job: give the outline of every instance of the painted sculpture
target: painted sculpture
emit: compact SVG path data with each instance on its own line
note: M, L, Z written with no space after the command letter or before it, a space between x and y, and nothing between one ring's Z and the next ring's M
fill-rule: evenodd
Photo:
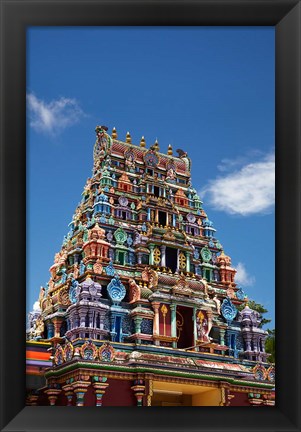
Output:
M110 137L105 126L97 126L94 150L93 176L88 178L83 190L81 202L75 211L61 249L55 256L46 287L41 287L38 300L39 308L30 314L27 335L28 349L42 357L44 363L32 363L28 359L28 373L40 376L40 385L29 385L27 402L31 405L89 405L104 406L113 405L161 406L170 404L181 405L273 405L275 370L267 361L264 345L267 334L260 326L261 316L248 307L245 293L235 282L235 270L217 238L215 228L203 209L201 200L191 185L191 161L186 151L178 149L175 157L170 144L167 154L160 153L158 141L148 151L144 138L137 147L128 132L125 142L118 140L115 127ZM186 398L175 396L177 388L184 383Z

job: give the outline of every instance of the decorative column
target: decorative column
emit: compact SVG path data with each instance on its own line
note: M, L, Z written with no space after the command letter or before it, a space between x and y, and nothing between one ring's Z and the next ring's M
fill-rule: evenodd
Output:
M172 214L172 226L175 227L176 225L176 215L174 214Z
M63 385L62 389L64 392L67 399L67 406L72 406L72 404L73 394L74 394L72 385L68 384L64 386Z
M61 389L54 388L50 388L46 390L45 391L46 395L47 394L50 406L54 406L59 395L61 391Z
M96 376L94 377L93 378L93 382L94 381L92 385L94 389L95 397L96 395L96 406L102 406L102 398L105 393L106 390L109 385L110 384L106 383L107 379L107 377L100 377Z
M272 406L276 405L275 404L275 396L274 394L270 394L270 395L265 394L261 397L263 397L263 405Z
M80 320L80 327L83 327L81 328L85 327L86 317L87 310L82 310L82 308L79 312Z
M221 345L223 345L224 347L225 343L225 334L226 330L224 328L220 328L219 331L220 346ZM224 349L222 352L223 356L225 353Z
M38 397L40 397L36 394L30 394L28 397L27 401L27 405L32 406L37 406Z
M151 378L149 381L149 387L147 399L147 406L151 406L151 404L153 393L153 381Z
M115 331L116 316L114 312L113 314L111 311L110 320L110 329L112 330L110 330L112 341L115 341L116 332Z
M186 272L190 272L190 254L187 250L185 253L186 257Z
M162 245L160 249L161 249L161 265L162 267L166 267L166 246Z
M47 329L47 338L49 339L53 337L54 337L54 326L52 322L48 322L46 325Z
M263 404L263 402L262 395L258 393L248 393L248 400L251 406L257 406Z
M229 392L230 388L229 383L221 381L219 384L219 386L221 393L221 399L219 405L220 406L228 406L230 405L230 401L234 396L235 395L230 395Z
M177 337L176 319L176 309L177 305L176 304L172 304L170 305L171 315L171 336L173 337ZM172 343L173 348L176 348L178 342L174 341Z
M178 248L177 251L177 265L176 272L178 273L180 268L179 263L179 254L180 252Z
M131 387L131 388L134 392L135 396L137 400L137 406L143 406L143 398L145 390L145 384L143 380L135 380L134 382L134 386Z
M227 330L220 328L219 333L220 339L220 343L221 345L225 345L225 331Z
M90 382L84 381L77 381L72 384L74 392L76 395L76 406L84 406L84 396L90 384Z
M244 340L245 338L246 347L246 351L252 351L251 346L251 335L247 334L246 333Z
M134 316L134 320L135 328L135 333L141 333L141 323L143 318L139 316Z
M158 223L159 221L159 213L157 208L155 211L155 222Z
M154 264L154 247L156 247L152 244L149 245L150 253L149 260L149 264L152 265Z
M149 206L147 209L147 221L151 221L151 210Z
M152 302L152 306L155 314L154 316L153 325L153 335L159 335L159 311L160 303L158 302Z
M154 311L153 327L153 331L154 341L155 345L160 345L160 342L156 337L154 337L159 335L159 312L160 302L152 302L152 307Z

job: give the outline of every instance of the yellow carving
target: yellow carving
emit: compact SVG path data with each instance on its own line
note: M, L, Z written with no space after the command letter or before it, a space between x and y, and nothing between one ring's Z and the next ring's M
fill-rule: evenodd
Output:
M153 394L153 380L149 380L149 393L147 399L147 406L151 406L151 401Z
M163 317L163 331L165 337L166 334L166 315L168 311L168 310L165 304L163 304L161 308L161 310Z
M154 264L158 265L159 263L160 265L161 259L161 252L159 248L157 247L156 246L153 252L154 260Z
M179 255L179 267L181 270L185 270L186 268L186 257L184 253L182 252L180 252Z
M184 322L184 318L182 314L177 310L176 313L177 318L176 323L176 327L178 331L178 338L180 338L181 332L183 328Z

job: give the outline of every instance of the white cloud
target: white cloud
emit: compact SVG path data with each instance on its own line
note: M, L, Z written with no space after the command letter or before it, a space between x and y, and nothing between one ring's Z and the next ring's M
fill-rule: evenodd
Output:
M269 154L257 162L246 164L240 169L210 181L200 193L203 199L206 196L207 203L217 210L225 211L230 214L238 214L243 216L247 216L255 214L264 214L272 212L275 200L275 159L274 154Z
M40 311L40 306L39 301L36 301L33 305L33 311Z
M239 262L235 268L236 268L237 272L235 276L235 281L238 285L245 286L250 286L254 285L255 281L255 279L254 277L249 275L243 263Z
M238 169L251 162L249 161L253 159L258 159L264 157L264 155L260 150L256 149L252 149L248 151L246 155L241 156L241 155L234 158L229 159L227 158L222 159L220 163L217 167L219 171L224 172L229 172L235 170L233 169Z
M30 121L30 126L39 132L50 133L51 135L55 135L68 127L77 123L84 114L78 103L75 99L71 99L62 97L49 103L39 99L34 94L30 93L27 96L27 104Z

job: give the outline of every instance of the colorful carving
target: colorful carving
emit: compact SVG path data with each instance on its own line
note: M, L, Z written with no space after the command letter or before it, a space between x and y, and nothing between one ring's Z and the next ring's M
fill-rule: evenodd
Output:
M146 166L155 167L157 166L159 162L159 158L155 151L156 150L150 150L146 152L144 156L144 162Z
M263 365L257 364L253 369L254 376L256 380L260 380L261 381L267 379L267 371Z
M67 362L72 360L74 352L74 348L72 344L73 343L68 342L65 344L64 351L64 360L67 361Z
M165 394L151 390L158 383L147 377L160 371L160 385L177 383L187 386L200 386L200 393L204 394L203 387L221 391L217 404L231 405L230 391L234 394L236 389L248 393L251 382L255 391L246 403L272 405L275 374L274 366L266 363L268 355L263 348L267 333L260 327L261 317L247 305L242 309L246 295L234 282L235 270L216 237L216 231L204 210L200 198L191 185L190 160L184 150L178 150L179 157L173 157L171 146L166 154L160 153L158 141L147 151L144 139L139 146L134 145L129 134L125 143L109 136L105 126L96 126L93 174L87 181L60 250L55 256L47 288L41 287L38 296L38 307L29 314L27 334L30 352L38 346L40 356L43 348L51 360L38 363L47 380L46 394L51 404L67 399L67 404L85 405L93 400L98 407L115 397L103 398L103 394L120 388L120 395L127 387L127 404L151 405L154 394L158 401ZM28 367L39 376L41 370L31 362ZM110 384L116 379L123 384L118 386ZM32 397L30 402L39 404L39 400ZM65 392L65 398L57 397L61 391Z
M238 311L237 310L235 306L234 306L229 298L225 298L222 304L221 309L222 316L228 321L232 321L236 316Z
M123 245L127 238L127 234L126 233L122 228L118 228L114 233L115 241L116 239L117 244L122 245Z
M115 355L115 351L113 347L108 343L104 343L99 349L99 359L102 361L106 362L110 362L114 360Z
M85 360L95 360L97 356L97 349L95 345L90 341L86 341L82 346L80 351L81 355L81 357Z
M54 357L54 363L57 365L61 365L64 361L64 352L62 347L59 343L56 347Z
M107 288L108 293L113 302L121 302L124 298L126 294L126 290L124 286L121 282L119 276L116 274L112 279Z

